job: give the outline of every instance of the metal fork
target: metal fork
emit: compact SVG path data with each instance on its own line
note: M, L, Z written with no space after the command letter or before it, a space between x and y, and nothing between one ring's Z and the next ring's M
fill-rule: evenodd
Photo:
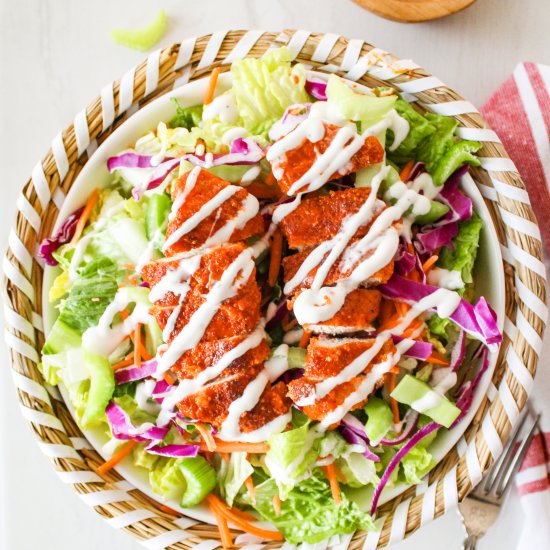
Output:
M466 532L466 536L463 546L463 550L475 550L478 540L485 535L488 529L495 521L499 514L501 506L510 487L513 476L519 467L525 455L538 426L540 415L534 416L528 409L523 416L506 444L500 457L490 469L481 481L467 497L459 505L459 509Z

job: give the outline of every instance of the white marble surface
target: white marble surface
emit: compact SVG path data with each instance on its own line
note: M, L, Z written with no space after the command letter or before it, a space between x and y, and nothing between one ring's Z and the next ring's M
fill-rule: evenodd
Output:
M0 0L0 164L2 168L0 212L0 242L5 242L14 212L15 200L21 186L55 134L94 96L105 83L116 78L142 58L142 54L114 45L109 38L111 28L137 26L151 19L161 6L170 15L170 28L162 43L166 44L186 37L224 28L258 28L274 30L290 27L338 33L353 38L365 39L400 56L413 58L478 105L482 104L519 61L528 60L550 63L549 0L480 0L469 10L444 20L411 26L385 21L364 11L349 0L136 0L96 0L89 2L70 0ZM63 486L36 445L18 410L4 346L2 341L0 379L0 550L26 550L39 547L44 550L97 549L137 550L140 546L128 536L112 529L84 505L68 487ZM394 550L461 549L461 529L456 514L452 514L431 524L405 542L395 545ZM481 549L513 550L522 519L518 504L513 495L497 525L480 545Z

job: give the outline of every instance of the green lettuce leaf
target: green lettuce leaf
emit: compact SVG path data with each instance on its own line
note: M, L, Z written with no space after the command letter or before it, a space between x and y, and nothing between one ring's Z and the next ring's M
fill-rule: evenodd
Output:
M266 135L271 126L281 117L288 106L309 101L309 97L305 90L305 83L306 77L305 68L299 64L292 66L291 62L295 58L291 51L286 47L268 50L260 59L250 58L234 61L231 68L233 79L233 86L231 92L234 96L238 111L239 119L244 127L254 134Z
M171 128L182 127L190 131L193 127L197 127L202 120L203 105L199 105L183 108L179 103L178 98L171 98L176 107L176 113L170 121Z
M272 435L268 440L270 450L266 453L265 462L279 489L281 498L284 499L296 484L300 478L304 476L316 461L318 454L317 447L314 442L321 436L309 428L309 424L305 423L301 427L281 433Z
M458 123L453 118L430 113L420 114L406 101L399 99L396 103L395 108L399 115L406 119L411 127L406 138L394 152L389 152L388 156L391 161L401 165L411 159L426 163L428 172L432 175L435 185L440 186L446 181L455 170L465 163L475 166L479 166L479 160L474 155L482 146L477 142L460 140L455 134Z
M218 485L221 493L230 507L232 506L235 498L243 486L246 479L254 473L254 469L247 459L247 453L241 452L234 452L230 454L230 459L228 463L222 461L218 475Z
M324 476L319 470L315 470L313 475L302 481L288 494L286 499L281 502L280 514L276 513L273 507L273 497L278 494L278 487L274 480L268 480L256 486L255 493L256 503L253 507L266 520L272 523L280 531L291 544L308 543L316 543L337 534L349 534L359 529L374 530L375 526L370 516L366 513L361 511L357 505L342 494L342 502L338 505L333 499L329 485ZM244 495L243 500L251 505L248 495Z
M117 264L105 256L91 262L81 269L78 277L73 283L68 295L60 304L59 320L69 327L74 329L81 334L89 327L96 326L105 309L113 300L118 288L118 279L119 269Z
M423 477L435 466L436 462L430 452L423 446L416 445L401 461L399 468L398 480L403 483L415 485L421 483Z
M376 471L376 463L359 453L353 452L336 460L336 465L345 478L345 484L351 487L356 488L372 484L375 485L380 481Z
M407 136L395 151L388 154L389 159L400 164L415 157L415 152L423 140L435 132L435 128L423 115L419 113L406 101L402 99L398 99L395 104L395 108L398 114L406 120L409 124L409 132ZM393 142L393 137L388 138L388 146Z

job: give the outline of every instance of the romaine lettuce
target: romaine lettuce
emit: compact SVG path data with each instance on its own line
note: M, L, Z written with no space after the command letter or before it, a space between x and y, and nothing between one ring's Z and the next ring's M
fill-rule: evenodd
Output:
M231 70L233 78L233 84L231 92L234 96L238 112L239 119L244 127L252 133L266 135L271 126L282 117L286 108L292 104L308 102L309 98L305 88L306 75L304 66L298 64L292 67L291 62L295 57L287 46L267 51L260 59L250 58L234 61Z
M334 501L329 485L324 476L319 470L315 470L311 476L301 482L288 494L286 499L282 501L279 515L273 507L273 497L278 495L278 487L274 480L268 480L256 486L255 491L255 498L256 502L253 508L258 511L263 518L276 526L291 544L308 543L317 543L332 536L352 533L358 529L374 530L375 526L370 516L366 513L361 511L357 505L351 501L342 492L342 501L339 505ZM251 505L248 495L244 495L242 500Z
M247 459L247 453L241 452L232 452L228 463L222 462L218 474L218 479L220 491L229 506L233 506L233 501L243 486L246 479L254 473L254 469Z

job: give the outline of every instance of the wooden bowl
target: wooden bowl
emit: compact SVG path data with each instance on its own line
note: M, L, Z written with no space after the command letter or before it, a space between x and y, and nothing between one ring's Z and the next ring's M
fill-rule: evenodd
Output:
M393 20L403 22L420 22L438 19L458 12L470 6L476 0L353 0L358 4L370 11L382 17Z

